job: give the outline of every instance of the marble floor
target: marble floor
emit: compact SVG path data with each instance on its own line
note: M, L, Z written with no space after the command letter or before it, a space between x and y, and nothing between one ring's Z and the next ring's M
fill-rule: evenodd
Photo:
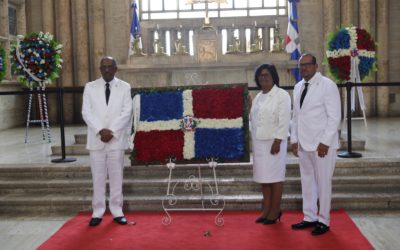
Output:
M38 163L58 165L50 161L59 157L51 155L51 145L60 145L60 132L58 127L51 128L52 142L43 141L41 129L37 128L30 128L28 132L28 142L24 144L25 128L16 128L0 131L0 167L13 166L18 167L18 164L25 163ZM18 249L22 250L29 249L35 249L43 242L59 229L70 217L67 216L46 218L42 217L9 217L5 214L0 214L0 248L5 250ZM390 118L378 119L368 119L368 127L365 127L363 121L356 120L352 122L353 126L353 135L355 139L359 139L366 140L366 148L362 151L356 151L362 154L364 159L373 158L400 158L400 118ZM357 211L352 211L348 213L361 231L369 240L375 249L400 249L400 211L377 211L373 212ZM65 128L66 140L66 145L74 144L73 134L85 133L85 128L81 126L69 126ZM88 156L72 156L78 160L70 164L88 164ZM346 127L342 127L342 135L346 137ZM289 161L296 161L295 157L289 154ZM338 158L338 161L351 160L355 159L348 159Z

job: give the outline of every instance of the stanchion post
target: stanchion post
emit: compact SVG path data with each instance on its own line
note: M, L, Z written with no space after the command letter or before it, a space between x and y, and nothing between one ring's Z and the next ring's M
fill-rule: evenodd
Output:
M361 154L356 152L352 152L352 136L351 117L351 89L354 85L350 82L346 82L346 93L347 107L344 108L347 108L347 152L345 152L338 154L339 157L344 158L359 158L363 156Z
M64 111L63 102L63 89L64 88L60 87L58 89L58 94L57 98L59 110L59 120L60 126L61 142L62 158L60 159L53 159L52 161L53 163L72 162L76 161L76 158L66 158L65 145L65 141L64 122L64 118L63 109Z

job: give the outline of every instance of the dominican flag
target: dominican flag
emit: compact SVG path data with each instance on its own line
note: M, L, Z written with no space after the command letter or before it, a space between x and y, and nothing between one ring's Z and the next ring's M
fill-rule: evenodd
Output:
M289 6L289 13L288 17L289 19L286 39L285 40L286 48L286 52L290 54L291 56L291 60L296 60L297 62L301 55L298 26L297 3L301 0L288 0ZM298 68L296 68L291 70L297 82L301 80L301 78L300 73Z
M138 35L138 38L136 39L140 39L140 29L139 18L138 13L136 0L134 0L131 5L132 13L132 19L130 35L129 51L129 55L132 55L133 53L132 45L136 38L136 35Z
M244 94L245 86L234 85L234 87L180 89L172 90L149 91L140 93L140 115L138 124L135 129L133 158L135 163L144 163L148 164L166 161L171 158L181 162L188 161L204 160L208 158L217 158L221 160L237 160L245 161L246 152L248 148L245 144L245 136L249 126L244 126L248 120L244 119L244 108L245 98Z

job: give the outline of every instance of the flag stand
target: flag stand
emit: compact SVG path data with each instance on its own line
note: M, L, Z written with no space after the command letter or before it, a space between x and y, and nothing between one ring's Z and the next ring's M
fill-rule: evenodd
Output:
M217 226L224 226L224 220L221 214L225 207L225 200L219 193L216 175L217 159L213 158L207 159L209 168L212 168L213 176L212 180L206 180L202 177L201 168L208 165L200 164L194 165L197 169L197 176L192 174L186 180L176 180L175 184L173 184L172 177L172 171L178 166L174 163L174 158L170 158L166 166L169 170L167 189L166 195L162 201L162 205L163 209L166 214L162 219L162 224L168 225L172 222L172 218L169 212L172 211L218 211L218 213L215 217L214 222ZM184 196L179 197L177 194L179 184L183 184L183 192L200 192L200 199L196 199L190 195L186 201L190 200L192 202L200 201L201 207L180 207L177 201L185 201ZM203 186L207 187L210 192L210 195L205 195ZM188 164L187 166L192 166Z
M46 97L44 90L45 90L45 87L36 87L39 92L38 94L37 92L37 99L36 97L39 107L39 115L40 119L38 120L35 119L31 120L32 100L33 99L32 88L30 89L31 93L29 94L29 98L27 111L27 115L25 133L25 143L27 143L28 137L28 131L30 124L36 124L40 123L41 124L42 132L42 139L46 141L46 133L47 131L47 135L48 143L51 143L51 138L49 122ZM43 91L41 95L40 91Z
M351 104L350 106L351 100L351 89L353 84L350 82L346 82L346 86L347 106L346 104L347 112L347 141L347 152L345 152L338 154L339 157L344 158L359 158L363 156L359 153L355 152L352 151L352 136L351 117Z

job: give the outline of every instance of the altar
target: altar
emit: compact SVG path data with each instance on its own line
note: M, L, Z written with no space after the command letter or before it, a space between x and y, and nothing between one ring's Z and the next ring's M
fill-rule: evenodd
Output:
M252 87L255 87L254 77L254 73L257 66L264 63L273 63L277 68L280 80L282 86L293 86L295 81L289 69L297 67L297 62L290 60L290 55L283 53L275 53L261 52L263 53L217 55L217 61L213 63L199 63L194 56L189 56L177 55L161 57L151 56L143 57L139 60L132 60L127 64L119 65L118 77L132 84L133 88L140 87L177 86L181 85L214 84L247 83Z

